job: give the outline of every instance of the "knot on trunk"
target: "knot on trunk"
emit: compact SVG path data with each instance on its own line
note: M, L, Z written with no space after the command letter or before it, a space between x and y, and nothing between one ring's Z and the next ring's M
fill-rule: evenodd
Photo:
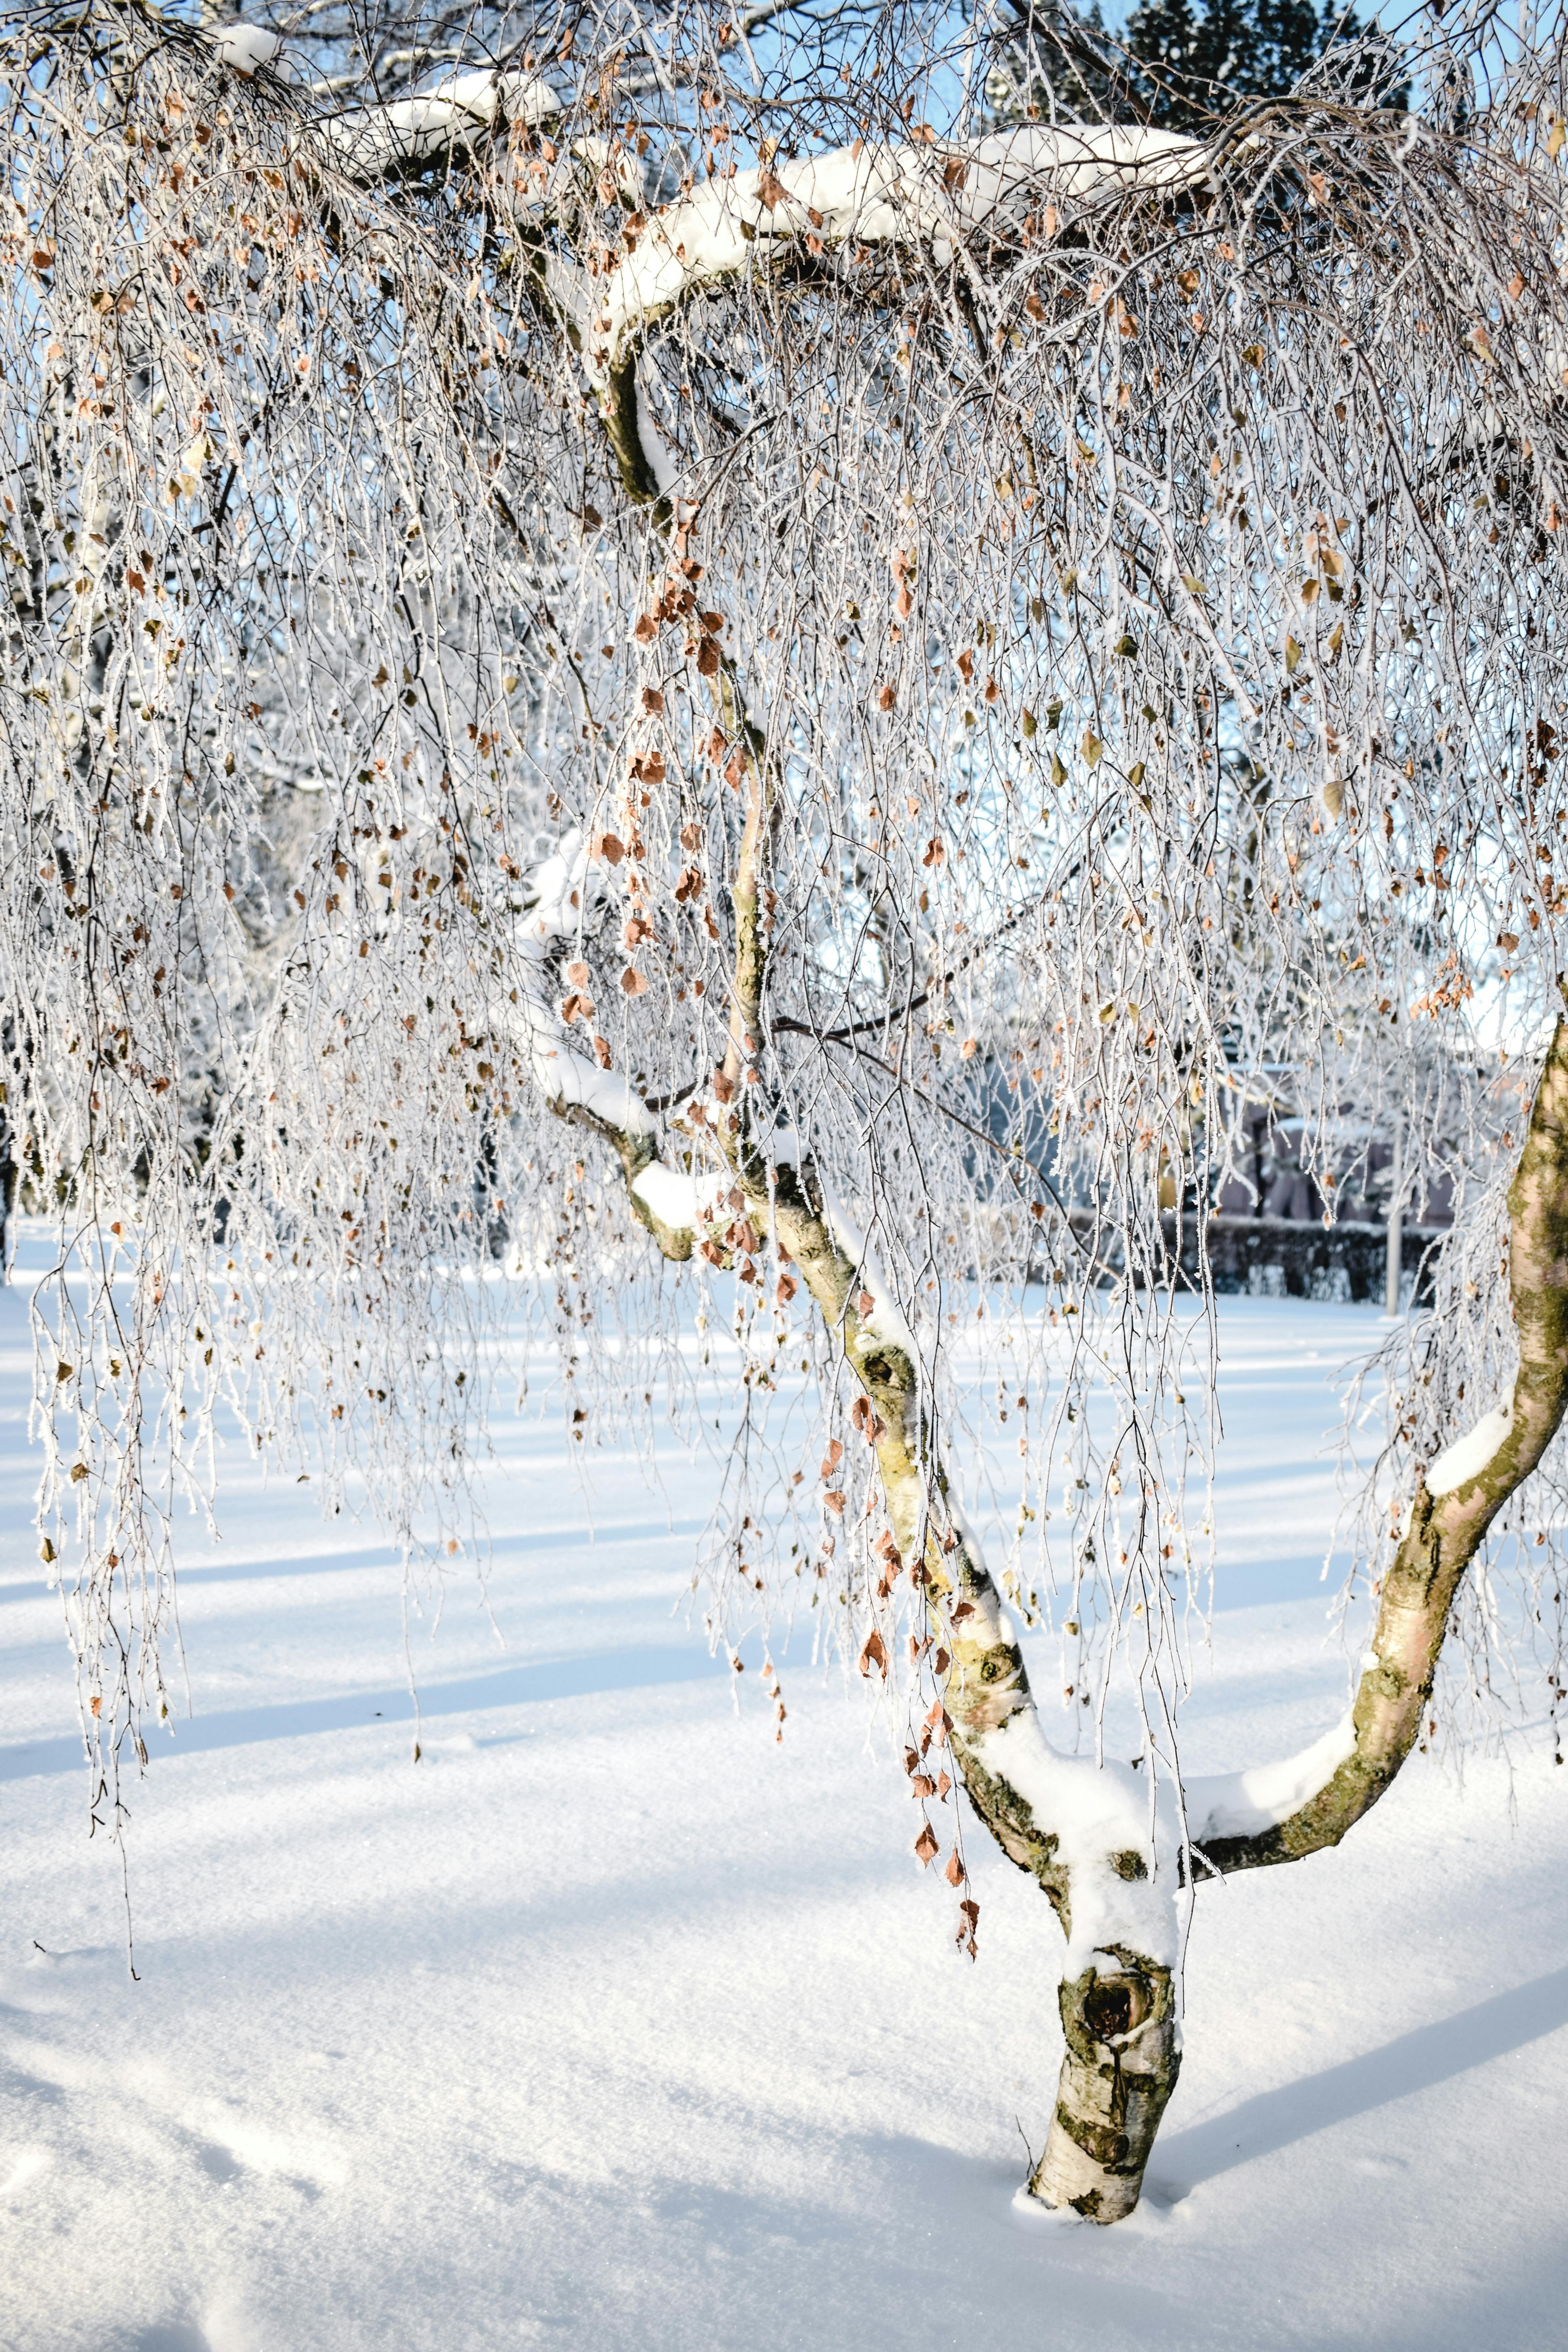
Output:
M1032 2193L1052 2207L1067 2207L1097 2222L1113 2221L1133 2209L1159 2123L1180 2073L1172 1973L1164 1966L1116 1946L1104 1956L1118 1964L1105 1974L1094 1966L1060 1987L1060 2011L1068 2045L1047 2147L1029 2184Z

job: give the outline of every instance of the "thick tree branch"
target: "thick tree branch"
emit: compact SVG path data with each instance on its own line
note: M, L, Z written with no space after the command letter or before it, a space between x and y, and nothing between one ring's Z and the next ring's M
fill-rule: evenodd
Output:
M1568 1407L1568 1017L1558 1017L1510 1196L1510 1292L1521 1360L1513 1388L1496 1409L1430 1465L1416 1487L1407 1528L1384 1582L1371 1649L1348 1720L1301 1758L1279 1766L1188 1785L1187 1808L1191 1836L1204 1857L1219 1874L1292 1861L1338 1843L1389 1787L1421 1731L1458 1585L1498 1515L1540 1463Z

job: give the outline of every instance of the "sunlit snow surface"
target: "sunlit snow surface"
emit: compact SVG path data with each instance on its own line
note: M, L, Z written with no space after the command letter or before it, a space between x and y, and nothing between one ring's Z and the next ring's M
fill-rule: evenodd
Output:
M714 1474L669 1449L657 1501L628 1458L593 1462L594 1543L559 1425L502 1420L488 1496L496 1547L489 1597L505 1650L458 1577L435 1641L416 1633L426 1760L413 1765L395 1567L369 1526L321 1525L305 1486L267 1491L237 1454L220 1549L192 1532L181 1595L196 1719L156 1748L129 1840L141 1984L127 1981L115 1857L86 1835L70 1673L28 1525L25 1295L0 1297L0 2344L13 2352L443 2352L546 2345L597 2352L936 2352L936 2347L1366 2347L1546 2352L1567 2342L1568 1776L1533 1754L1515 1772L1516 1828L1500 1765L1474 1765L1462 1791L1420 1757L1341 1852L1204 1893L1189 1952L1186 2066L1138 2217L1110 2233L1016 2216L1010 2200L1053 2102L1058 1930L1032 1886L973 1839L981 1962L955 1957L951 1895L912 1858L915 1820L887 1733L795 1650L782 1663L790 1719L780 1748L753 1665L732 1692L678 1608ZM1284 1756L1334 1721L1347 1685L1317 1577L1333 1500L1319 1439L1334 1416L1328 1375L1373 1334L1371 1310L1237 1300L1221 1304L1226 1423L1214 1649L1186 1721L1191 1767L1215 1771ZM1035 1654L1044 1689L1059 1680L1048 1644Z

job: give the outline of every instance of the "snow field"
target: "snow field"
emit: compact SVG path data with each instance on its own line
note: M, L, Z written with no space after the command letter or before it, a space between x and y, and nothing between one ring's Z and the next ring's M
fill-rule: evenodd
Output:
M1047 2127L1060 2049L1054 2000L1061 1937L1040 1895L974 1832L967 1850L982 1915L978 1967L955 1955L952 1894L913 1862L915 1819L888 1730L795 1649L779 1659L790 1718L778 1748L753 1655L734 1690L678 1612L714 1472L665 1450L657 1500L628 1457L592 1464L593 1544L560 1426L500 1417L487 1500L497 1545L489 1593L504 1651L459 1573L436 1638L416 1630L426 1760L413 1766L395 1567L368 1524L322 1526L306 1487L267 1487L243 1459L226 1489L224 1545L192 1533L181 1591L196 1720L154 1750L129 1841L140 1984L127 1980L114 1857L86 1836L69 1667L27 1528L25 1297L0 1296L0 2346L12 2352L467 2352L538 2344L589 2352L933 2352L940 2347L1376 2347L1552 2352L1564 2344L1568 1975L1563 1954L1566 1789L1538 1752L1505 1767L1473 1763L1461 1789L1422 1757L1339 1852L1202 1892L1188 1956L1185 2067L1138 2216L1111 2232L1016 2212L1011 2197ZM1191 1768L1215 1771L1285 1755L1333 1721L1347 1685L1316 1578L1333 1501L1317 1443L1334 1415L1325 1376L1370 1330L1366 1309L1224 1301L1226 1427L1215 1644L1186 1721ZM1058 1679L1045 1643L1032 1660L1044 1691Z

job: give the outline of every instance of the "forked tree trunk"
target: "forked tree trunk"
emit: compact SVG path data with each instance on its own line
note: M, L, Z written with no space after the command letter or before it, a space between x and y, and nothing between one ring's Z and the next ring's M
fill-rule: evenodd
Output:
M878 1467L896 1545L925 1591L933 1628L952 1652L943 1695L952 1751L973 1809L1013 1862L1038 1881L1069 1939L1058 2000L1066 2045L1047 2145L1027 2184L1041 2203L1108 2224L1132 2211L1182 2059L1174 1989L1180 1851L1168 1823L1151 1821L1148 1783L1125 1767L1058 1755L1045 1738L1020 1651L992 1579L948 1502L948 1480L920 1403L919 1369L819 1194L808 1168L769 1167L754 1150L737 1108L723 1139L754 1220L775 1230L874 1409ZM1293 1860L1338 1841L1389 1785L1420 1732L1457 1585L1496 1516L1539 1462L1568 1404L1568 1019L1557 1021L1510 1197L1510 1281L1521 1365L1510 1396L1430 1467L1417 1487L1407 1530L1383 1586L1377 1625L1349 1720L1300 1759L1190 1784L1185 1790L1191 1843L1209 1874ZM567 1112L603 1131L619 1150L630 1183L651 1159L651 1145L579 1108ZM632 1202L668 1257L689 1256L693 1235L654 1218L635 1191ZM749 1059L757 1001L747 992L731 1050L737 1074Z
M763 883L777 806L764 740L747 721L727 659L716 682L729 735L746 743L745 824L731 888L737 936L726 1058L714 1092L727 1105L709 1129L732 1167L753 1220L793 1260L872 1407L879 1472L900 1558L923 1591L933 1633L951 1654L943 1696L953 1756L973 1810L1011 1859L1038 1881L1069 1939L1059 1999L1066 2049L1047 2147L1027 2185L1040 2201L1106 2224L1131 2212L1181 2061L1174 1988L1180 1850L1170 1824L1152 1818L1150 1784L1125 1767L1058 1755L1045 1736L1018 1647L990 1576L949 1503L947 1475L921 1402L919 1367L891 1303L879 1299L857 1241L832 1215L809 1166L772 1166L757 1146L752 1088L763 1034L768 935ZM1189 1786L1186 1821L1193 1846L1210 1874L1288 1861L1335 1843L1389 1785L1419 1733L1458 1582L1497 1514L1541 1459L1568 1402L1568 1019L1557 1021L1510 1199L1510 1277L1521 1364L1511 1396L1426 1472L1382 1594L1377 1626L1349 1722L1298 1759ZM598 1112L560 1102L558 1108L603 1132L620 1155L634 1210L668 1258L689 1256L694 1234L658 1213L643 1175L657 1160L652 1118L623 1130ZM625 486L636 500L658 500L632 401L623 395L605 410Z
M971 1610L956 1637L947 1694L954 1748L971 1804L1009 1858L1038 1881L1069 1940L1058 2001L1066 2046L1046 2147L1026 2185L1042 2202L1105 2224L1123 2217L1136 2205L1154 2138L1180 2073L1181 2053L1173 1974L1178 1938L1178 1853L1167 1831L1151 1831L1148 1785L1125 1767L1058 1755L1047 1740L1027 1685L1023 1661L988 1575L960 1543L962 1590Z
M1059 2003L1066 2046L1047 2146L1027 2185L1042 2202L1108 2224L1131 2212L1181 2063L1173 1977L1177 1856L1172 1840L1149 1831L1146 1793L1129 1774L1055 1755L1041 1730L1019 1651L989 1575L961 1534L923 1517L927 1493L946 1496L942 1465L921 1461L913 1363L859 1326L850 1294L855 1270L803 1201L795 1211L791 1245L887 1430L877 1447L888 1507L901 1549L925 1526L927 1585L953 1630L946 1697L953 1746L972 1806L1010 1858L1037 1879L1070 1938ZM1510 1197L1510 1283L1521 1360L1511 1395L1431 1466L1416 1490L1408 1529L1383 1584L1378 1620L1348 1727L1295 1762L1191 1786L1188 1809L1194 1840L1212 1872L1289 1861L1338 1841L1390 1784L1421 1730L1458 1583L1500 1510L1539 1463L1568 1405L1568 1019L1557 1020ZM821 1250L813 1266L805 1225Z

